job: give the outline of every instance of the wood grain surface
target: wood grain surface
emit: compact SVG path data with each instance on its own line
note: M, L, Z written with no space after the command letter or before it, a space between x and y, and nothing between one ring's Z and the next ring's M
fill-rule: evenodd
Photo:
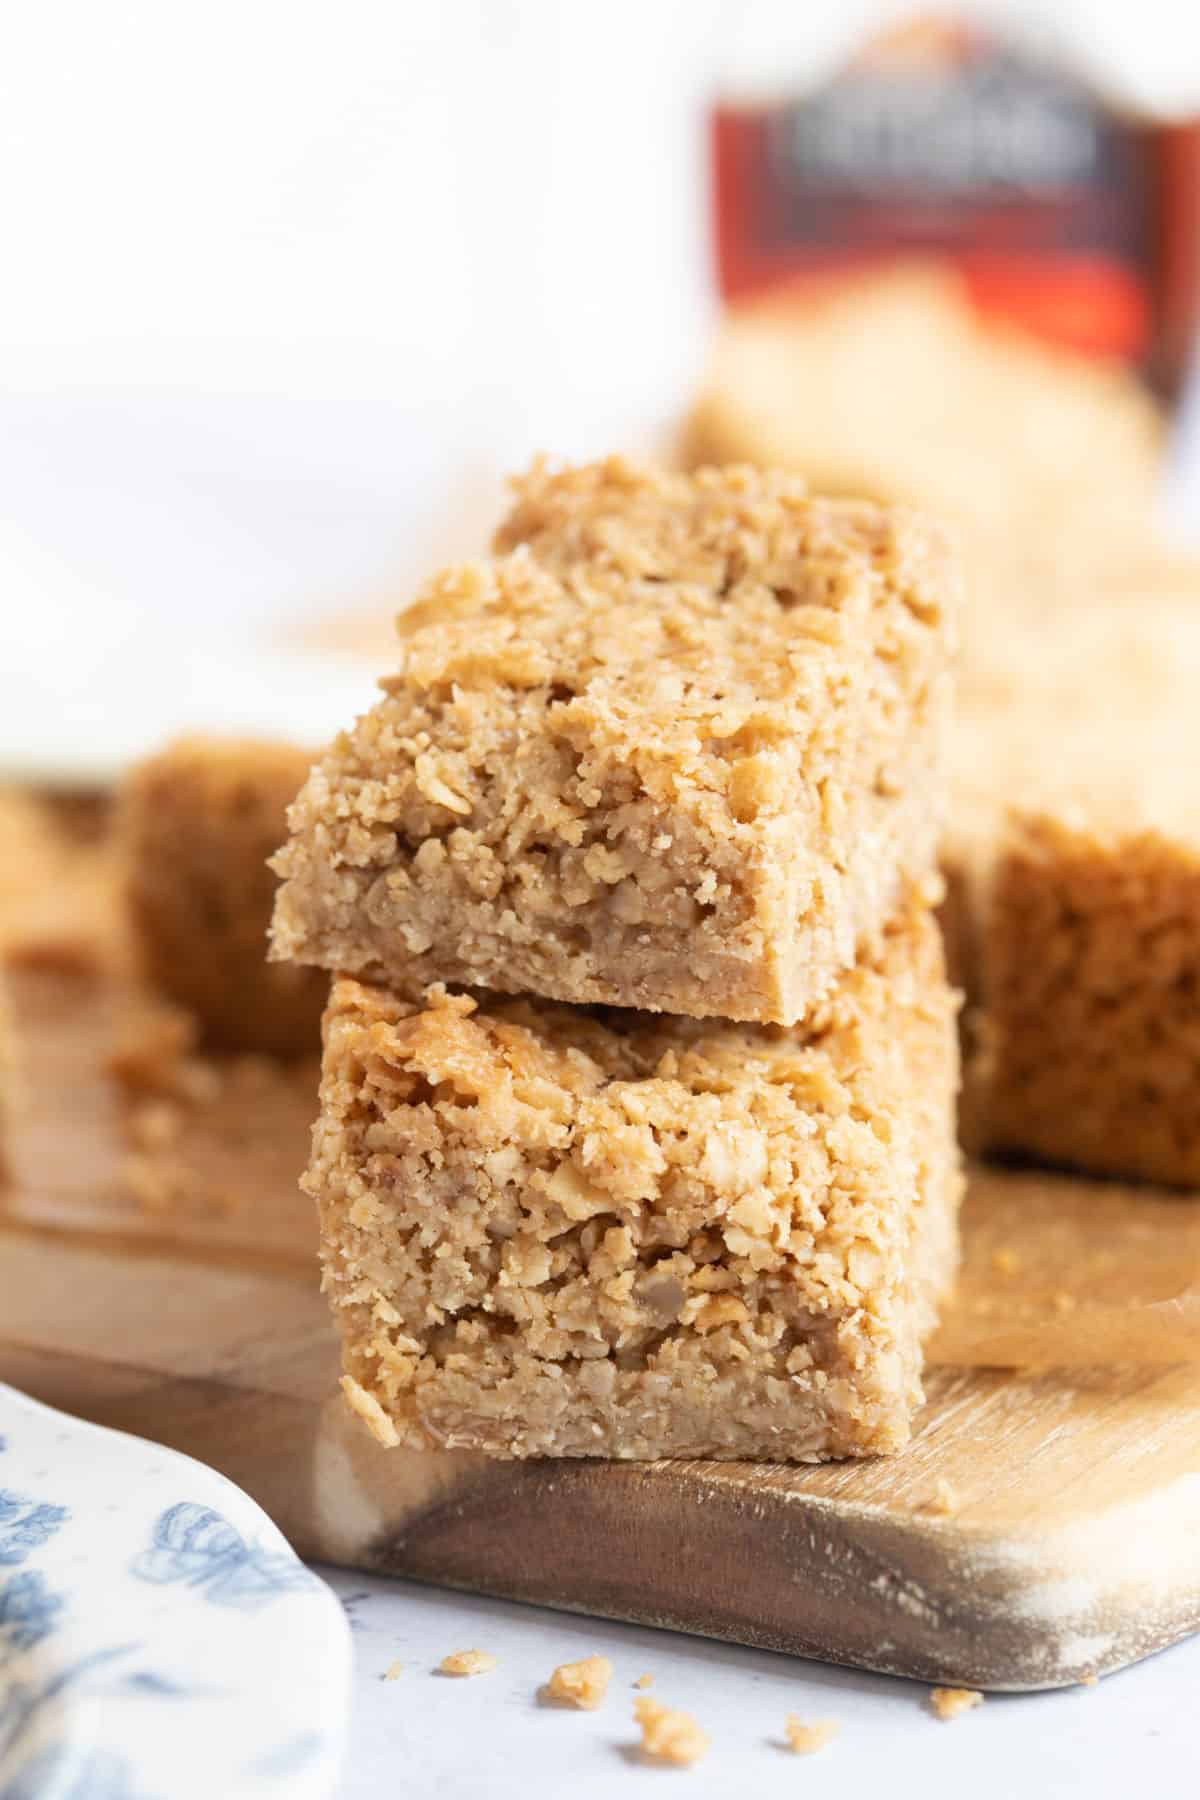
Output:
M28 1071L13 1156L19 1177L0 1200L0 1377L53 1404L169 1444L217 1466L258 1498L305 1555L576 1610L600 1613L951 1684L1013 1689L1061 1686L1149 1654L1200 1626L1200 1206L1188 1199L1026 1173L977 1170L967 1199L965 1282L935 1342L917 1439L904 1457L810 1468L739 1464L497 1463L457 1452L430 1456L379 1448L336 1398L336 1349L314 1278L312 1217L293 1186L308 1124L303 1078L285 1108L265 1072L258 1098L238 1086L188 1113L174 1149L194 1178L175 1203L149 1211L126 1182L127 1104L108 1073L118 999L99 979L43 969L21 978L17 1002Z

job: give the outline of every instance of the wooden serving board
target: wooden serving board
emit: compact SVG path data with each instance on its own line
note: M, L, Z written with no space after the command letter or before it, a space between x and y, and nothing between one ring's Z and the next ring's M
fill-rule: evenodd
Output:
M933 1348L927 1402L912 1449L900 1458L808 1468L703 1462L502 1464L460 1453L421 1455L379 1448L336 1397L336 1350L312 1269L312 1218L280 1164L290 1165L295 1121L241 1126L235 1163L241 1191L219 1208L169 1207L143 1219L120 1181L120 1111L107 1072L103 1000L43 971L18 994L29 1069L40 1077L15 1134L17 1181L0 1200L0 1377L52 1404L161 1441L210 1462L256 1496L306 1556L957 1685L1017 1689L1059 1686L1117 1668L1198 1629L1200 1616L1200 1204L1043 1176L978 1172L966 1205L967 1266L961 1294ZM234 1123L220 1105L189 1121L186 1150L193 1170L211 1153L228 1188ZM994 1366L1032 1358L1048 1365L1038 1373Z

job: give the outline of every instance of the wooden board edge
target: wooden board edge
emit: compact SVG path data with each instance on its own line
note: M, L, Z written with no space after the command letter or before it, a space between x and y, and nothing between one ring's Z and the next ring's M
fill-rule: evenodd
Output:
M745 1490L704 1464L499 1463L464 1453L417 1455L379 1448L335 1394L323 1406L206 1377L163 1375L130 1362L92 1360L84 1388L77 1358L0 1345L0 1375L37 1399L185 1452L217 1468L256 1499L306 1558L577 1613L597 1615L935 1683L1016 1692L1063 1687L1125 1667L1200 1629L1200 1535L1194 1531L1200 1474L1052 1532L1021 1539L916 1512L898 1518L879 1507L769 1488Z
M661 1465L554 1462L502 1464L461 1456L415 1458L379 1448L336 1400L329 1402L315 1439L312 1552L338 1563L576 1613L593 1614L941 1684L1017 1692L1059 1688L1115 1671L1200 1630L1200 1541L1192 1531L1188 1565L1181 1568L1173 1523L1195 1514L1194 1477L1084 1522L1084 1527L1021 1540L916 1513L899 1520L874 1507L835 1505L824 1497L744 1491L704 1474L704 1465L672 1464L668 1482Z

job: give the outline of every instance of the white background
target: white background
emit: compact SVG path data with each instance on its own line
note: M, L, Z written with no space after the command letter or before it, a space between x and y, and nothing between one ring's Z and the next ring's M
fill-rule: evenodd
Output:
M815 79L869 20L908 8L847 0L835 8L773 0L225 0L13 0L0 33L0 771L107 777L176 726L256 727L321 741L370 694L363 670L265 650L277 620L400 601L438 560L479 549L499 505L501 476L541 447L567 455L654 444L681 411L702 367L711 318L702 114L711 93ZM1200 98L1200 12L1175 0L1022 2L1000 9L1071 45L1111 87L1164 104Z

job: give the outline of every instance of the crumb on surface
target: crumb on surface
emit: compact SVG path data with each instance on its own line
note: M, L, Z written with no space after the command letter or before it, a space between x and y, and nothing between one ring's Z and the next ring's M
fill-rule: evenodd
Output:
M385 1671L383 1678L386 1681L391 1682L399 1679L403 1671L403 1666L402 1662L398 1660L394 1660Z
M657 1760L681 1766L687 1766L704 1758L712 1742L692 1715L668 1707L646 1695L634 1702L634 1717L642 1729L642 1754Z
M185 1183L182 1169L169 1163L161 1164L145 1154L133 1154L124 1158L120 1166L120 1172L123 1183L143 1211L150 1214L166 1213L182 1201L185 1193Z
M1010 1247L1001 1247L994 1251L992 1257L992 1266L997 1273L1007 1276L1014 1276L1020 1272L1022 1267L1022 1260L1017 1251Z
M836 1720L824 1720L806 1724L796 1714L788 1714L786 1722L786 1733L791 1750L800 1755L812 1754L826 1747L836 1736L840 1728Z
M984 1696L980 1691L963 1688L938 1688L931 1689L930 1704L938 1719L948 1722L982 1703Z
M962 1497L946 1477L939 1477L935 1483L931 1494L925 1505L925 1510L943 1516L951 1516L959 1511Z
M179 1065L195 1048L195 1022L181 1009L164 1005L153 1005L138 1010L123 1021L116 1041L108 1059L108 1071L126 1092L134 1095L172 1093Z
M265 1188L281 1195L289 1191L308 1136L315 1072L313 1059L274 1060L243 1053L201 1053L187 1049L192 1025L176 1008L146 1007L138 999L128 1015L120 1019L104 1069L117 1088L114 1122L126 1151L119 1168L122 1201L132 1198L145 1213L223 1219L258 1209Z
M1081 1677L1079 1685L1090 1688L1097 1686L1099 1678L1096 1674L1092 1673Z
M634 1683L635 1688L642 1689L647 1689L654 1685L654 1675L650 1673L643 1673Z
M157 1006L138 1011L122 1023L117 1040L107 1060L107 1070L130 1101L157 1099L197 1108L209 1107L221 1097L224 1085L224 1071L213 1059L195 1050L195 1021L175 1007Z
M224 1084L224 1075L221 1067L206 1055L197 1054L181 1058L173 1072L174 1092L191 1105L199 1108L213 1105L221 1097Z
M567 1703L586 1710L596 1709L605 1697L614 1670L610 1659L601 1655L595 1655L578 1661L563 1663L554 1669L544 1691L547 1698Z
M460 1677L472 1676L489 1672L497 1667L498 1659L492 1654L476 1649L469 1649L451 1653L444 1657L439 1665L439 1672L446 1675Z
M146 1100L131 1108L127 1123L129 1137L140 1148L148 1150L163 1149L178 1141L182 1128L182 1118L177 1104L168 1100Z

